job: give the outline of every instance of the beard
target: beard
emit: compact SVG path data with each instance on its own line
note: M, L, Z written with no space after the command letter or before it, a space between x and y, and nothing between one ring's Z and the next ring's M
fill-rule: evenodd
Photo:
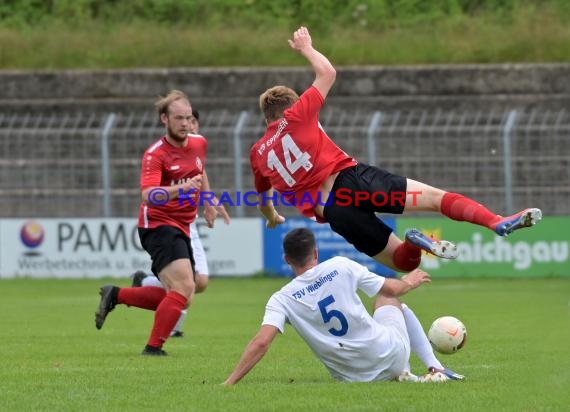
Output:
M188 131L184 131L179 133L177 133L169 126L167 126L167 132L169 137L173 140L180 143L183 143L187 138Z

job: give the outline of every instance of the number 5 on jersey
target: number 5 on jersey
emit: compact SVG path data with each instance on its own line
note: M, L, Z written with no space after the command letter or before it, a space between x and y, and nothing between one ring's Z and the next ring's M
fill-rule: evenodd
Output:
M302 167L305 171L309 171L313 166L310 160L311 156L306 152L302 152L288 133L282 137L281 141L285 160L285 165L282 164L277 155L273 149L268 152L267 163L268 168L272 170L276 170L290 188L297 182L292 175Z
M325 324L329 322L334 318L337 318L340 323L340 329L331 328L327 331L335 336L342 336L346 334L348 330L348 322L345 316L341 311L334 309L327 311L327 306L328 306L335 302L334 296L330 295L318 302L319 310L320 308L321 315Z

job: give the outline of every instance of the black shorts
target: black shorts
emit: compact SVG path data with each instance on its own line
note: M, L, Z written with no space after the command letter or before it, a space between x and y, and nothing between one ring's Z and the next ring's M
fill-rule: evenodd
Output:
M375 214L377 212L381 213L402 214L404 210L406 197L407 181L405 177L392 174L385 170L364 164L359 164L353 167L341 171L335 180L329 200L324 209L324 217L330 225L332 230L342 236L358 250L372 257L383 251L393 230L380 220Z
M143 247L150 255L152 262L151 270L156 277L170 263L178 259L189 259L194 273L195 262L191 245L190 238L179 229L171 226L158 226L160 227L150 229L138 228L139 238Z

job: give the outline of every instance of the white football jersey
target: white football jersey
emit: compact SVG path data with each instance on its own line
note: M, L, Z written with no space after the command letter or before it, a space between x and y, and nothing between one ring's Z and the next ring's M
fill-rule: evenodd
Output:
M390 378L387 371L402 352L402 344L387 327L381 325L370 316L356 292L358 288L371 297L377 294L383 286L385 278L371 272L365 267L344 257L335 257L319 264L291 281L269 299L262 324L275 326L283 334L286 321L290 323L306 342L335 379L347 381L367 381Z

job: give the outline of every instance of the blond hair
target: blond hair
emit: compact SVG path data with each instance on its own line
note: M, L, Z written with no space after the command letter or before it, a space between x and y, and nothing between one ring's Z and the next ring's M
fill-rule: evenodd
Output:
M165 96L159 96L159 99L155 103L155 107L159 115L159 117L163 114L168 115L169 106L175 101L182 100L186 100L189 104L189 99L185 93L181 91L177 90L172 90Z
M260 95L259 102L261 111L262 111L267 122L271 122L283 117L283 112L288 108L292 106L294 102L300 98L295 91L285 86L275 86L268 89Z

